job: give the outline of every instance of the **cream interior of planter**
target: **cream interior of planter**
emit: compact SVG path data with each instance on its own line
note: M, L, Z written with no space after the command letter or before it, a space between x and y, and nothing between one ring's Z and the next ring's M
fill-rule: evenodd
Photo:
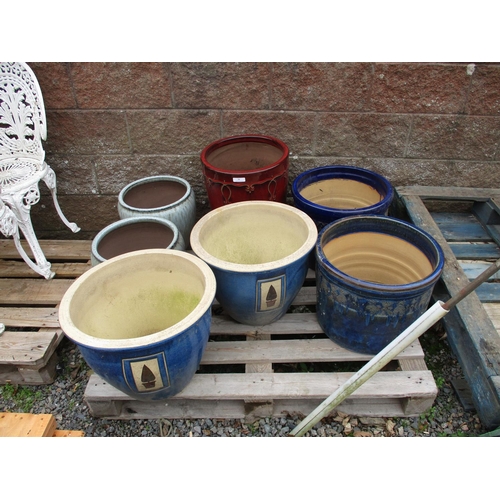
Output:
M383 198L378 191L371 186L367 184L350 179L345 179L333 178L314 182L304 187L299 193L308 200L318 205L340 209L352 209L361 208L373 205L380 202Z
M60 308L61 326L70 338L87 345L114 347L121 341L127 341L126 345L143 345L143 337L148 336L147 342L152 343L176 334L201 317L211 305L215 294L215 277L206 264L190 254L173 250L146 250L126 254L109 260L88 271L74 282L63 298Z
M338 269L348 275L364 281L390 285L400 285L414 282L424 279L433 272L433 268L429 260L421 250L405 240L394 236L375 232L358 232L350 234L343 235L333 239L322 247L323 252L328 260Z
M284 265L288 262L292 262L314 247L317 236L317 230L313 221L304 213L295 208L277 202L251 201L237 203L221 207L208 213L195 225L191 234L191 244L193 251L205 261L216 266L230 270L242 271L263 270L277 267L277 262Z

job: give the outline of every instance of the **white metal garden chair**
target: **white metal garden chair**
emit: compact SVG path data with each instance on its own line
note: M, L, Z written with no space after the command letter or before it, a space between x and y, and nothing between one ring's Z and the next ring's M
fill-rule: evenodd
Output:
M43 180L51 192L56 210L64 224L74 232L81 230L75 223L70 223L61 211L57 198L55 172L45 161L45 153L42 142L47 136L45 109L42 94L37 80L31 69L24 63L14 63L0 62L0 230L6 237L13 236L16 247L24 260L34 271L49 279L55 275L39 244L33 228L30 216L31 206L37 203L40 198L38 183ZM21 230L31 249L35 262L27 255L21 244L18 228Z

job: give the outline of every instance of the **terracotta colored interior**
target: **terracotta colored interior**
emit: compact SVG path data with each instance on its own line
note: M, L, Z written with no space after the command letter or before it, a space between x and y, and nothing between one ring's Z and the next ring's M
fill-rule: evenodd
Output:
M167 329L180 321L193 311L203 297L205 282L202 272L191 262L178 258L166 259L164 255L159 257L150 255L146 259L136 258L115 262L106 267L99 266L99 272L89 275L75 294L72 301L70 311L71 319L77 328L88 335L103 339L129 339L141 337Z
M271 165L279 160L283 156L283 151L279 148L271 144L256 142L238 142L220 147L209 153L206 157L207 162L212 166L221 170L236 171L250 171L260 169Z
M311 183L302 189L299 193L306 199L318 205L340 209L355 209L370 206L380 202L383 198L378 191L368 184L350 179L344 179L332 178Z
M346 274L361 280L376 283L390 285L400 285L414 282L424 279L432 273L433 268L429 260L422 251L410 243L400 238L390 235L374 232L358 232L334 238L323 246L323 251L327 259L337 268Z
M116 256L129 252L140 250L156 248L168 248L174 238L174 233L171 228L161 223L149 222L138 222L117 227L105 235L100 242L97 249L98 253L105 259L109 259Z
M241 264L260 264L285 258L300 248L306 241L308 237L308 229L304 222L296 215L280 210L271 209L267 206L258 206L252 207L246 206L239 209L222 212L207 221L200 233L199 240L204 250L214 257L223 261Z
M124 194L123 198L125 203L132 207L144 209L157 208L170 205L181 199L187 193L187 187L183 184L179 182L167 180L156 180L152 182L146 182L135 185Z

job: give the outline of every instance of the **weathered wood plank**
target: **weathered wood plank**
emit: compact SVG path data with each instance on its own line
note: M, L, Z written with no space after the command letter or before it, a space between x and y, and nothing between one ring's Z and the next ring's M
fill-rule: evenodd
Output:
M52 331L32 332L15 332L5 331L0 338L0 364L12 364L18 366L43 366L47 361L51 354L55 349L58 338L56 332Z
M58 309L54 307L47 308L45 307L0 307L0 317L2 322L8 327L48 327L59 328Z
M91 246L92 242L89 240L40 240L39 243L48 261L55 260L89 260L91 253ZM0 258L7 259L21 259L12 239L0 239ZM33 257L30 247L23 239L22 245L28 255Z
M260 326L255 326L238 323L225 315L215 315L212 317L211 336L221 335L241 335L259 337L263 335L313 334L324 334L318 323L316 313L287 313L279 320L271 324Z
M374 356L361 354L341 347L329 339L296 339L294 340L260 340L249 343L245 341L229 341L209 342L201 361L201 365L260 363L287 363L310 362L318 363L325 362L340 362L369 361ZM396 359L406 359L423 358L424 354L420 345L417 341L400 353Z
M453 253L457 259L479 259L477 260L486 259L496 259L500 258L500 248L494 243L474 242L476 243L464 242L448 242Z
M189 399L214 400L243 399L257 397L264 399L325 399L350 378L353 374L348 372L328 373L235 373L213 374L195 374L189 385L182 391L169 399L174 400ZM357 399L380 397L403 398L412 396L435 398L437 391L432 373L428 371L404 372L378 372L350 396ZM92 373L84 395L85 400L129 400L133 399L103 381L96 375Z
M500 189L477 188L459 187L429 186L399 186L395 189L400 196L416 196L424 200L438 200L461 201L468 201L472 202L477 201L487 201L491 198L500 196Z
M449 242L460 242L464 241L471 242L488 242L492 240L491 236L478 221L475 217L469 214L430 213L431 215L445 239Z
M0 260L0 278L30 278L45 279L30 268L24 261L4 260ZM55 279L64 278L74 278L78 277L91 268L90 262L68 262L64 263L54 262L51 265L51 270L56 273Z
M35 279L14 279L6 278L0 280L0 305L57 305L73 281L68 279L45 280Z

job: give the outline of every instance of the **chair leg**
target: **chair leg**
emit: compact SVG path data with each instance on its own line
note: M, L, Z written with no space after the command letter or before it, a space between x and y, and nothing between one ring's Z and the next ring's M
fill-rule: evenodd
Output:
M7 237L12 236L16 247L20 255L30 268L47 279L53 278L55 274L51 269L51 265L46 259L34 233L30 217L30 205L25 205L23 201L23 197L14 195L9 198L11 208L5 204L0 199L0 231ZM21 244L19 234L19 227L20 227L28 242L35 258L36 262L35 264L27 254Z
M54 205L59 216L64 223L71 231L75 233L80 231L80 227L78 227L76 223L69 222L67 218L64 215L61 209L57 198L56 175L53 169L49 165L45 164L47 167L47 172L43 179L45 183L51 192L53 200Z

